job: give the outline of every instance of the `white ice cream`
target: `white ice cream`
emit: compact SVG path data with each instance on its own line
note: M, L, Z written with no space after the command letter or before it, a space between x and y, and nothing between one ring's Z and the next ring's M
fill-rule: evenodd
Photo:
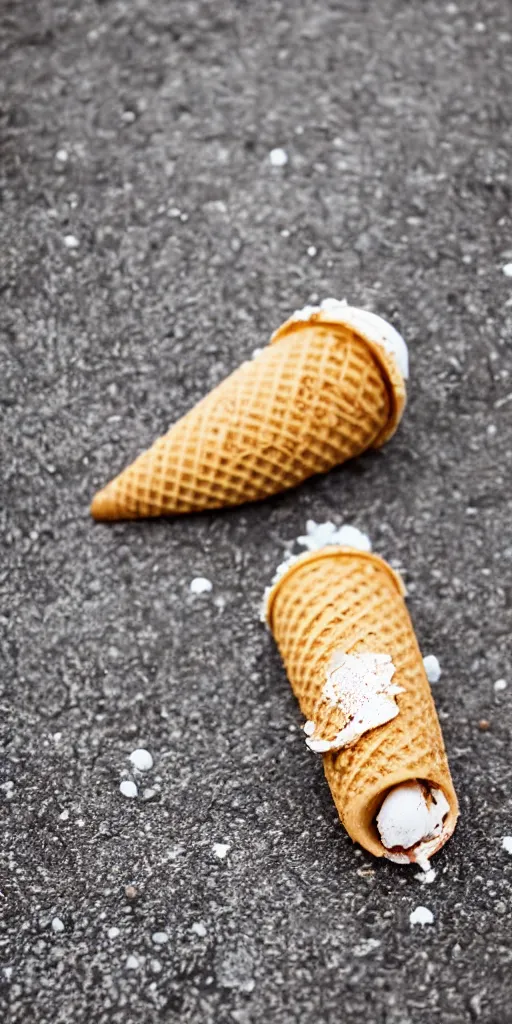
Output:
M338 527L330 521L323 523L317 523L313 520L308 520L306 524L306 534L297 538L297 543L310 551L317 550L329 545L352 547L359 550L371 551L371 542L368 536L357 528L348 524Z
M394 699L395 695L403 692L403 688L391 682L396 669L390 656L384 653L368 653L351 655L335 651L328 667L327 679L313 715L321 721L307 721L304 727L307 745L313 752L322 753L350 746L366 732L388 722L400 712ZM328 709L339 709L346 724L332 740L322 737L322 718Z
M436 683L440 680L442 672L440 664L436 656L434 655L428 655L423 658L423 663L429 683Z
M430 925L434 923L434 915L430 909L419 905L415 910L411 912L409 917L411 925Z
M431 800L427 800L425 788L414 779L394 787L386 796L377 815L376 822L383 845L388 849L400 847L406 850L440 834L443 826L443 820L449 810L449 805L441 790L434 788L430 790ZM415 858L419 863L421 858Z
M348 305L345 300L339 300L332 298L325 298L319 306L307 306L293 314L293 319L307 321L315 314L320 312L333 315L343 321L348 325L360 330L372 341L380 345L394 356L403 378L408 379L409 371L408 349L405 340L393 326L375 313Z

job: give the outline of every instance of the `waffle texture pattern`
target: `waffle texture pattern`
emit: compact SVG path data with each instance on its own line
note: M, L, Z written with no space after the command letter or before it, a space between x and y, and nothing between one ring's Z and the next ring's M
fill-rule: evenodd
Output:
M437 714L413 628L405 605L403 583L386 563L376 556L350 549L331 547L301 557L271 590L267 606L268 621L277 643L292 687L306 718L312 718L325 681L328 664L335 650L350 654L369 652L390 655L396 670L392 681L404 689L395 698L400 711L393 720L366 733L351 747L323 755L324 769L340 818L353 839L378 856L385 853L374 824L374 817L386 792L393 786L408 779L423 779L442 789L450 805L448 836L453 831L458 809Z
M90 512L97 519L135 518L200 511L260 499L296 485L313 474L322 473L382 441L394 410L394 392L381 361L387 359L391 374L395 372L391 355L378 354L349 327L341 325L293 324L288 332L268 345L254 361L244 363L94 497Z

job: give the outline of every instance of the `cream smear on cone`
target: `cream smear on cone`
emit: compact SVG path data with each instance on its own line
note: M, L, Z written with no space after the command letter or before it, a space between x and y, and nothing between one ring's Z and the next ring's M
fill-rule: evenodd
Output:
M348 747L357 741L364 732L384 724L394 718L400 712L393 696L404 691L402 687L392 683L395 667L390 656L383 653L368 653L351 655L338 651L333 654L327 670L327 680L313 712L313 719L305 723L306 743L312 751L322 753ZM341 726L334 737L329 739L324 735L327 730L332 731L332 718Z

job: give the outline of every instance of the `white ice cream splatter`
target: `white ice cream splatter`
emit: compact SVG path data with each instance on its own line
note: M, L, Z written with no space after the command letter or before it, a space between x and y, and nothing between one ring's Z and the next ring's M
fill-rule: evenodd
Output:
M508 263L503 266L502 271L504 275L508 277L512 277L512 263Z
M270 162L273 167L284 167L288 161L288 157L287 152L283 149L278 147L271 150L269 154L269 158Z
M133 781L129 780L123 780L120 784L119 788L122 795L127 798L132 799L136 798L138 794L138 789L136 785Z
M135 769L140 772L145 772L150 770L153 766L153 757L145 748L138 748L130 754L130 761Z
M208 579L204 577L196 577L191 581L190 585L190 589L191 593L197 595L211 592L213 588L212 582Z
M345 546L371 552L371 542L368 536L354 526L348 525L336 526L333 522L317 523L313 520L308 520L306 524L306 534L297 538L298 544L310 551L320 549L325 546L332 545Z
M410 922L413 926L417 924L422 925L429 925L434 923L434 916L431 910L422 906L418 906L410 915Z
M79 240L74 235L70 234L63 237L64 245L69 249L75 249L79 247Z
M225 859L230 849L230 844L218 843L213 843L212 850L215 856L220 859Z
M252 359L257 359L261 354L264 350L264 348L262 347L258 347L253 350L251 356Z
M436 877L437 873L434 868L430 868L426 871L420 871L414 876L416 880L423 884L432 884Z
M504 836L502 839L502 846L508 854L512 855L512 836Z
M396 669L389 654L370 653L351 655L339 651L334 653L327 671L327 679L313 713L313 723L306 722L306 744L312 751L321 753L349 746L358 740L363 733L393 719L400 712L393 696L403 692L403 688L391 682ZM329 717L333 709L339 710L345 724L333 739L327 739L321 736L323 727L322 720Z
M64 924L60 918L56 916L52 919L51 924L52 930L58 934L64 932L65 928Z
M423 658L423 663L429 683L434 684L438 682L441 677L442 672L440 664L436 656L432 655L428 655Z
M507 687L507 681L502 678L497 680L494 684L494 688L495 692L500 692L504 691Z

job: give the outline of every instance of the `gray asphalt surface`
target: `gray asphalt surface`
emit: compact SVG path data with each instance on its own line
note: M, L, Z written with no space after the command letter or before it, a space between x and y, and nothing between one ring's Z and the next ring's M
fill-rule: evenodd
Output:
M512 259L510 187L512 31L509 0L454 3L334 0L226 2L21 0L2 5L2 198L0 228L3 462L2 654L0 725L3 746L1 804L0 1001L11 1024L105 1024L364 1021L370 1024L508 1024L512 1019L510 920L512 865L501 838L512 834L510 740L512 719L511 612L512 281L501 268ZM376 861L352 845L338 822L319 761L304 747L299 713L272 641L257 619L261 593L288 541L302 532L307 518L353 523L371 534L375 550L403 567L422 650L438 655L444 671L435 693L463 815L454 837L438 857L435 884L421 885L413 871ZM390 445L278 499L228 512L143 524L94 525L87 515L92 493L266 338L292 309L326 295L340 296L390 317L410 343L412 370L409 411ZM152 799L129 801L118 792L129 754L138 745L149 747L156 764L143 785L157 790ZM434 925L410 927L409 914L420 904L434 912ZM188 587L196 574L212 579L212 593L194 598ZM289 164L273 169L268 152L284 146ZM214 855L214 843L230 844L225 860Z

